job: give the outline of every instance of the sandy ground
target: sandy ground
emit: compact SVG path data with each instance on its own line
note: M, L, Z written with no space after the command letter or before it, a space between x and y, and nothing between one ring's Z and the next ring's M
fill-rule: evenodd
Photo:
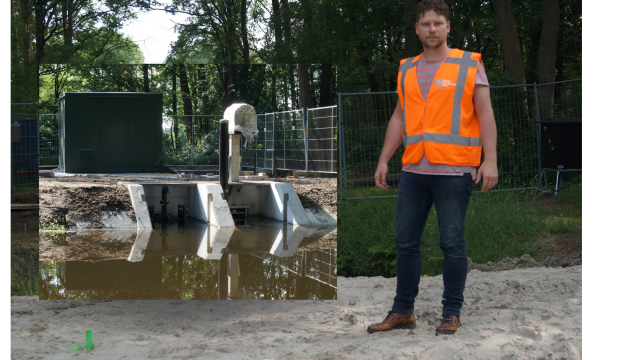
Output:
M384 333L368 334L365 329L369 324L381 321L390 308L395 289L395 278L338 278L338 301L119 301L103 302L81 301L40 301L35 297L12 297L12 359L63 359L80 358L105 359L411 359L581 359L582 342L582 265L563 268L530 268L493 272L470 271L468 277L461 320L463 326L455 335L435 337L435 330L440 314L440 299L443 288L441 276L422 278L415 312L419 323L415 330L396 330ZM92 329L95 349L88 354L73 354L68 350L75 344L84 344L86 329Z

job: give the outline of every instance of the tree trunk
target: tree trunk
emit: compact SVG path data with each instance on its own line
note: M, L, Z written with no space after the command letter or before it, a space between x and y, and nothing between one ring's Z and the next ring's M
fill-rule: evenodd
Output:
M188 84L188 81L185 64L179 64L179 74L181 91L183 103L183 112L185 116L185 128L188 141L191 144L195 143L192 134L193 129L192 126L192 121L193 109L191 95Z
M289 87L291 95L291 108L294 109L299 109L298 99L297 98L297 94L294 77L294 70L293 65L288 64L286 67L287 67L288 76L289 82Z
M223 113L232 103L235 91L236 73L235 64L231 63L227 65L227 79L225 88L225 92L222 99L221 103Z
M560 11L558 0L543 0L543 20L539 51L539 82L542 84L554 82L556 73L556 69L555 65L556 59L556 47L559 29ZM541 86L541 97L540 101L541 117L553 117L553 107L554 85Z
M241 0L241 33L242 41L243 45L242 50L244 64L250 64L250 50L248 38L247 25L247 4L246 0Z
M277 98L277 79L275 66L271 65L271 103L272 111L277 111L278 107Z
M36 74L36 89L39 89L39 72L40 64L44 63L44 57L45 27L45 7L48 0L35 0L35 25L36 30L35 34L36 44L36 60L35 64Z
M292 63L293 59L291 27L291 10L289 5L288 0L282 0L282 7L281 18L283 19L284 27L284 37L285 45L286 63Z
M73 0L62 0L63 25L63 33L64 43L66 47L71 47L74 33L73 29L74 21L74 5Z
M204 115L210 114L211 110L208 91L207 90L208 83L206 79L205 68L205 64L196 65L197 69L198 79L198 84L199 102L197 107L199 114ZM200 118L201 119L199 123L202 134L204 136L209 133L211 129L209 120Z
M235 63L236 53L235 49L236 31L235 23L233 20L233 9L230 1L225 1L224 4L227 13L226 20L224 26L226 30L225 35L226 43L229 55L229 63Z
M370 92L375 93L379 92L379 88L377 80L375 74L371 71L372 67L370 59L367 54L364 48L360 47L357 49L357 53L362 66L365 71L368 75L368 80ZM372 96L377 126L380 127L384 127L384 125L388 119L385 119L382 109L382 105L380 95L377 94Z
M526 82L523 55L521 44L519 38L515 20L512 10L510 0L491 0L496 15L501 41L503 55L504 67L506 71L516 77L520 83L525 84Z
M178 115L177 114L177 78L176 71L177 65L174 65L172 69L172 111L173 115ZM178 123L175 116L172 117L174 133L175 142L173 145L174 149L178 149L178 138L179 134L178 127Z
M272 6L273 10L272 15L274 25L275 41L275 47L276 61L273 63L280 63L283 56L282 34L281 15L279 0L272 0Z
M299 89L299 105L305 112L307 108L311 107L311 97L309 75L309 64L298 64L297 69Z
M258 85L256 85L256 96L253 100L252 104L258 104L262 95L263 90L265 81L266 68L266 64L257 65L260 67L260 77L258 83Z
M404 26L405 48L405 52L404 57L406 58L420 54L423 50L422 45L415 31L415 14L416 0L404 0Z
M332 71L332 64L321 63L320 86L320 92L319 107L331 106L331 81L333 76Z
M31 37L32 22L31 20L33 12L33 5L31 0L21 0L22 10L20 10L22 22L23 22L22 26L24 26L24 31L21 32L23 49L24 55L24 64L31 64L33 60Z
M149 65L147 64L143 64L143 92L148 93L150 92L149 77Z

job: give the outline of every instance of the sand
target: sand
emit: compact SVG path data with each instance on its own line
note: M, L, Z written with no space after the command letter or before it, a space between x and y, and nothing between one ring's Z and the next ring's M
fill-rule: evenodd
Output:
M12 297L11 351L13 359L66 359L79 358L104 359L396 359L581 359L582 352L582 265L564 268L529 268L495 272L471 271L468 276L461 321L463 325L455 335L435 337L435 330L439 320L442 276L422 278L416 305L418 324L416 330L395 330L383 333L368 334L365 329L369 324L381 321L390 308L395 289L395 278L338 278L338 301L117 301L103 302L81 301L40 301L35 297ZM73 354L68 350L75 344L84 344L85 329L92 329L95 349L87 353Z

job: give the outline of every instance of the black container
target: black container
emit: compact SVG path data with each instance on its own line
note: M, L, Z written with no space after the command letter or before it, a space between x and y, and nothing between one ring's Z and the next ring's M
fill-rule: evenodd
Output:
M566 169L582 169L582 147L581 118L559 118L555 119L544 119L539 122L541 127L540 131L541 135L541 160L543 168L557 169L559 165Z
M162 94L140 93L64 93L60 100L60 168L62 172L71 173L156 172L166 172L167 168L163 166L162 157Z

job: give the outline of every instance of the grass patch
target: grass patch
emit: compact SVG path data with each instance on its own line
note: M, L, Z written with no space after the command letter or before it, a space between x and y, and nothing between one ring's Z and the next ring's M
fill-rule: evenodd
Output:
M33 248L25 247L11 246L11 296L29 296L38 295L39 277L39 270L38 266L39 257L38 250Z
M472 194L466 218L465 236L468 256L476 263L482 264L491 261L496 262L508 257L519 257L525 254L530 254L538 260L553 251L553 242L543 240L555 233L581 233L581 185L564 189L558 197L533 198L530 191ZM338 275L347 277L356 276L395 276L396 270L395 246L394 242L396 198L381 199L355 200L338 203ZM422 274L432 276L441 274L443 255L439 247L439 234L435 207L433 207L426 225L422 240Z
M349 187L347 191L347 197L350 198L364 197L387 196L394 196L398 194L397 186L391 186L386 190L382 190L375 187Z
M57 220L45 224L40 222L39 227L39 231L58 231L65 232L69 230L69 226L61 221L57 221Z

